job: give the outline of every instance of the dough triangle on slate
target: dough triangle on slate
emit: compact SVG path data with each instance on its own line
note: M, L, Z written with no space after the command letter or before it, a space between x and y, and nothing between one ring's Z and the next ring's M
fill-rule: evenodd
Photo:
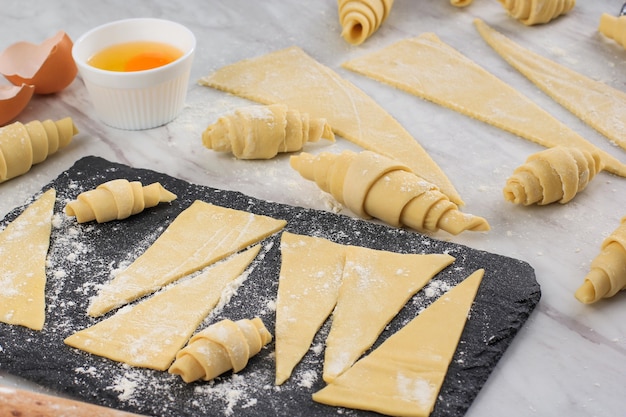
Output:
M115 276L113 280L104 285L96 297L92 300L88 310L89 315L96 317L147 294L154 292L166 285L184 276L199 270L254 243L259 241L283 228L287 222L269 217L223 207L196 200L191 206L178 215L158 239L126 269Z
M30 205L0 233L0 321L9 324L17 324L36 330L41 330L45 322L45 297L46 275L45 264L49 247L56 191L50 188Z
M520 46L490 27L481 20L475 19L475 26L482 37L501 57L531 81L545 93L582 120L622 148L626 149L626 140L624 136L626 108L626 93L611 87L601 82L589 78Z
M439 272L454 261L454 257L446 254L404 254L377 250L354 246L347 249L346 263L336 306L332 315L332 325L326 341L323 378L326 382L330 382L347 369L374 343L387 324L396 316L410 298L414 295Z
M401 329L391 336L370 354L357 362L349 369L324 388L312 395L314 401L329 405L375 411L382 414L404 416L429 416L432 410L463 331L472 304L484 273L482 269L476 271L462 282L442 296Z
M599 153L606 170L621 176L626 176L626 166L611 155L593 145L518 91L490 73L462 54L442 41L434 33L425 33L416 38L404 39L380 50L344 63L343 67L387 84L494 126L546 147L553 147L558 145L573 146Z
M218 303L224 288L242 274L261 249L258 245L213 265L198 275L175 283L147 299L121 309L113 315L90 327L77 332L65 339L65 344L91 353L134 366L166 371L173 361L177 353L186 343L202 321Z
M333 310L337 299L343 271L346 246L334 243L325 239L283 232L281 243L281 252L282 260L279 281L276 311L275 342L276 370L275 384L280 385L289 378L294 368L308 351L316 334Z
M405 164L418 175L438 186L442 192L458 205L464 204L461 197L443 171L415 139L386 111L364 92L329 68L318 62L298 47L294 46L251 59L244 60L224 67L199 80L200 84L222 90L264 104L282 103L291 108L307 113L314 118L325 118L336 134L364 148L397 160Z

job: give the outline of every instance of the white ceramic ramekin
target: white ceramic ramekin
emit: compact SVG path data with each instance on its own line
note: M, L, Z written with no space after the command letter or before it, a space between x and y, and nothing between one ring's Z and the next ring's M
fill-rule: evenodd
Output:
M121 129L136 130L147 129L163 125L174 119L180 112L184 105L188 88L189 77L196 46L195 35L186 27L173 21L151 18L134 18L111 22L95 28L82 35L73 45L72 54L99 118L108 125ZM131 72L122 72L102 70L88 64L88 60L97 52L111 45L132 41L153 41L167 43L182 50L184 55L174 62L154 69Z

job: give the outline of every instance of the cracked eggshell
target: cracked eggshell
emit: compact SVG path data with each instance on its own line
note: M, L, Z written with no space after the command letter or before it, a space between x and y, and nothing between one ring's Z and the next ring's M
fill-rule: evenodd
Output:
M38 45L27 42L18 42L5 49L0 55L0 73L14 85L19 86L23 84L34 85L36 94L49 94L61 91L73 81L77 74L77 67L72 55L73 42L64 31L60 31L55 35Z
M11 121L21 113L25 109L33 95L36 88L32 85L23 84L20 86L0 85L0 127Z

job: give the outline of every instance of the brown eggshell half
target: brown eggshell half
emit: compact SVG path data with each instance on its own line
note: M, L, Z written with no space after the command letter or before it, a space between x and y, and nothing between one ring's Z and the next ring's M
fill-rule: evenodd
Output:
M0 73L14 85L19 86L23 84L34 85L36 94L49 94L61 91L73 81L77 74L78 70L72 55L73 42L64 31L60 31L55 35L38 45L27 42L18 42L5 49L0 55Z
M20 86L0 85L0 127L12 121L16 117L25 109L33 95L35 90L34 86L24 84Z

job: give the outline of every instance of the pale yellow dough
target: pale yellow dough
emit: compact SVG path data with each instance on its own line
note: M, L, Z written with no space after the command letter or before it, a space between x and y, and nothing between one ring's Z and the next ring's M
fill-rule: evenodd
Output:
M505 199L516 204L530 205L535 204L543 205L558 202L564 204L572 200L577 194L585 189L589 183L602 168L602 164L597 153L590 153L584 150L571 147L558 146L530 155L524 164L516 168L511 177L507 179L503 192Z
M299 235L283 232L281 243L282 260L278 291L276 315L276 384L280 385L289 378L294 368L305 355L318 331L332 312L333 318L330 333L327 339L324 363L324 378L332 379L348 367L369 347L374 343L379 334L410 298L436 274L454 261L453 257L443 254L402 254L334 243L326 239Z
M298 47L291 47L252 59L245 60L223 67L212 74L201 79L200 84L219 89L248 99L267 104L282 103L293 109L308 113L312 118L325 118L336 134L360 146L397 160L408 166L413 172L433 183L456 204L463 205L462 199L446 175L416 140L388 113L361 90L329 68L319 63Z
M227 208L196 200L191 206L178 215L157 240L127 268L116 275L113 280L104 285L89 306L88 314L95 317L159 289L163 286L213 263L254 243L259 241L283 228L287 222L269 217Z
M65 211L68 216L75 216L79 223L87 222L95 220L100 223L115 220L122 220L140 212L147 208L153 207L162 202L170 202L176 199L176 195L168 191L158 182L144 186L138 181L129 181L125 179L115 179L99 185L94 189L79 194L76 199L66 203Z
M321 390L313 394L313 400L328 405L374 411L383 414L397 416L424 417L429 416L432 411L450 363L453 357L484 273L482 269L475 272L436 301L405 326L390 337L371 353L357 362L343 374Z
M78 131L70 117L54 121L50 120L40 121L36 120L26 123L16 122L0 128L0 183L24 174L30 170L33 165L43 162L48 157L69 144Z
M338 0L338 9L339 19L342 29L342 37L349 43L353 45L360 45L377 31L381 25L387 18L395 0Z
M473 1L474 0L450 0L450 4L456 7L465 7L470 5Z
M188 383L198 380L208 381L230 370L235 373L240 371L247 365L249 358L259 353L263 347L273 339L271 335L260 318L256 317L252 319L243 319L235 322L226 319L213 324L192 337L187 346L177 353L175 361L169 369L170 373L180 375L183 380Z
M422 232L435 232L442 229L455 235L467 230L476 231L488 231L489 226L486 220L480 217L462 213L454 203L433 184L411 172L408 167L392 159L370 151L355 152L345 151L340 154L322 153L316 156L303 152L290 158L290 165L305 178L315 182L322 190L331 194L335 199L358 215L365 218L374 217L396 227L406 226Z
M604 12L600 17L600 21L598 31L608 38L613 40L626 49L626 16L613 16Z
M180 281L149 298L138 303L121 309L108 318L88 328L79 331L66 338L64 342L68 345L90 353L135 366L164 371L170 366L179 351L185 344L202 321L218 303L224 289L242 274L261 249L258 245L212 266L200 274L189 279Z
M622 217L620 224L602 243L600 252L593 260L589 271L582 284L575 293L575 297L581 302L587 304L594 303L604 298L608 298L612 297L620 291L626 288L626 217Z
M591 152L595 151L599 153L607 171L626 177L626 166L608 153L599 149L541 108L528 98L440 40L437 36L431 33L427 33L415 38L405 39L380 50L344 63L344 67L418 96L547 147L559 145L574 146ZM556 92L569 87L559 78L562 74L557 72L553 81ZM582 104L587 102L581 94L578 101ZM604 114L604 107L600 108L598 114ZM604 103L614 100L604 97ZM625 107L617 114L625 114Z
M485 41L505 60L549 96L590 126L605 136L613 142L626 150L626 140L623 133L626 128L624 117L626 113L626 93L576 72L520 46L488 26L483 21L476 19L475 24L478 31ZM626 176L626 167L607 153L602 151L601 156L606 170L621 176ZM573 137L567 137L568 144L592 151L588 142L583 142Z
M498 0L507 11L510 16L528 26L547 23L572 10L576 3L576 0Z
M220 117L217 121L206 128L202 135L203 146L221 152L232 152L237 159L270 159L282 152L293 152L302 149L306 142L315 142L322 138L334 141L334 134L325 119L311 119L308 114L293 110L282 104L263 106L259 105L242 107L229 114Z
M21 325L36 330L42 330L45 322L45 316L46 256L49 248L53 213L56 194L55 189L49 189L30 205L0 233L0 321L9 324Z

